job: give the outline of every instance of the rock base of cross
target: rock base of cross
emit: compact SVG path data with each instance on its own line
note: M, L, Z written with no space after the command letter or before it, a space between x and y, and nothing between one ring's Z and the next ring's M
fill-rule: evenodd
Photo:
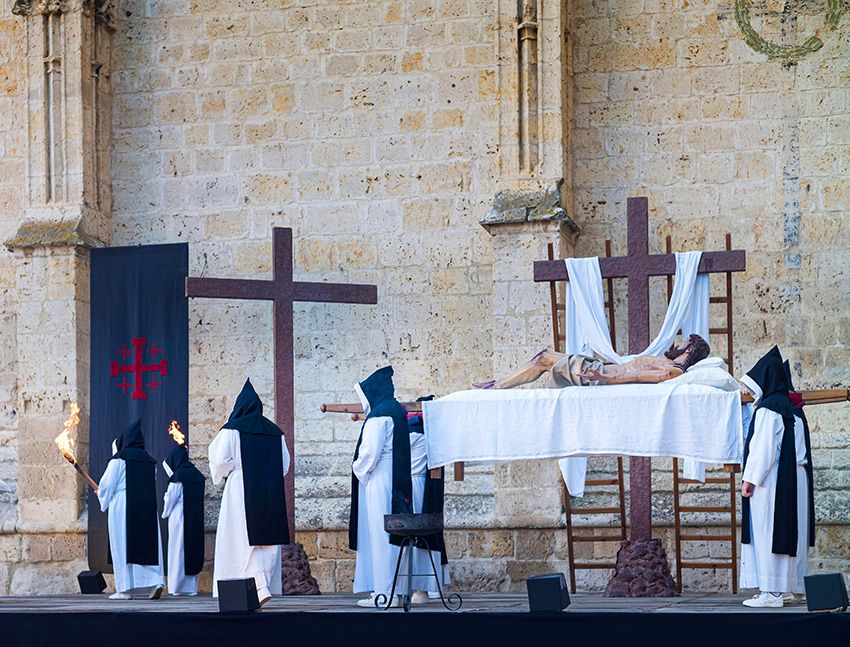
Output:
M296 543L282 546L282 589L283 595L319 595L320 591L317 581L311 574L309 562L305 550L301 544Z
M614 577L609 581L604 594L605 597L669 597L678 596L665 551L659 539L637 539L623 541L617 555L617 560Z

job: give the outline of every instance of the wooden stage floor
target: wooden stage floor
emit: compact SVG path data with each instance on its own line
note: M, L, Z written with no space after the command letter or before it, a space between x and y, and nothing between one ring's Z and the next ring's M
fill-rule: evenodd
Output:
M127 601L111 601L104 595L78 595L60 596L0 597L0 613L52 614L61 613L214 613L218 611L218 603L207 594L193 598L164 596L159 600L151 601L140 595L135 599ZM806 604L798 601L781 609L756 610L744 607L741 603L748 596L723 593L689 593L676 598L605 598L599 593L578 593L571 596L571 604L567 611L590 613L624 613L669 614L691 613L704 614L752 613L791 614L807 613ZM329 594L317 596L276 597L263 608L262 615L286 612L377 613L376 610L357 607L355 602L363 596L348 594ZM461 613L528 613L527 596L523 593L465 593ZM438 600L427 604L414 606L412 613L427 613L446 612ZM392 609L385 613L402 613L402 609Z

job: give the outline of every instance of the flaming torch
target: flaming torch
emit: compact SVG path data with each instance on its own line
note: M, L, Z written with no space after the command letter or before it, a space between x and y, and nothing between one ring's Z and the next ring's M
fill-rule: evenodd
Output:
M178 445L185 447L188 451L188 446L185 441L185 436L182 432L179 425L176 420L172 420L168 429L168 433Z
M77 462L74 452L74 440L72 436L80 422L79 414L80 410L77 404L72 402L70 406L71 412L69 417L63 424L63 431L56 437L54 441L59 448L66 460L71 463L80 475L92 488L96 494L98 491L98 485L82 467Z

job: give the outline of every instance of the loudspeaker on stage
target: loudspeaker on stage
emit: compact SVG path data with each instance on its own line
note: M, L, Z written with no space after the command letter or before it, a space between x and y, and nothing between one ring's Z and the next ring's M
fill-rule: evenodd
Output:
M530 613L558 612L570 605L570 599L565 578L563 573L553 573L529 577L526 581Z
M848 593L842 575L838 573L805 576L804 581L808 611L830 611L840 609L844 612L848 607Z
M81 593L86 594L101 594L107 587L103 574L99 569L95 571L83 571L79 573L77 577Z
M224 613L245 612L253 611L260 608L256 584L253 578L245 579L232 579L218 580L219 611Z

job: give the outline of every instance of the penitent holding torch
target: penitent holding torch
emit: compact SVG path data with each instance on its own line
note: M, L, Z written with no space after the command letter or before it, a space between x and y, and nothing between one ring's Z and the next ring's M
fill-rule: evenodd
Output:
M64 429L55 439L55 443L60 449L63 455L68 462L72 464L79 474L90 486L97 495L98 491L98 485L84 469L77 462L74 451L74 446L75 442L72 436L80 422L79 413L80 409L76 403L72 402L70 406L71 413L69 417L63 424Z

